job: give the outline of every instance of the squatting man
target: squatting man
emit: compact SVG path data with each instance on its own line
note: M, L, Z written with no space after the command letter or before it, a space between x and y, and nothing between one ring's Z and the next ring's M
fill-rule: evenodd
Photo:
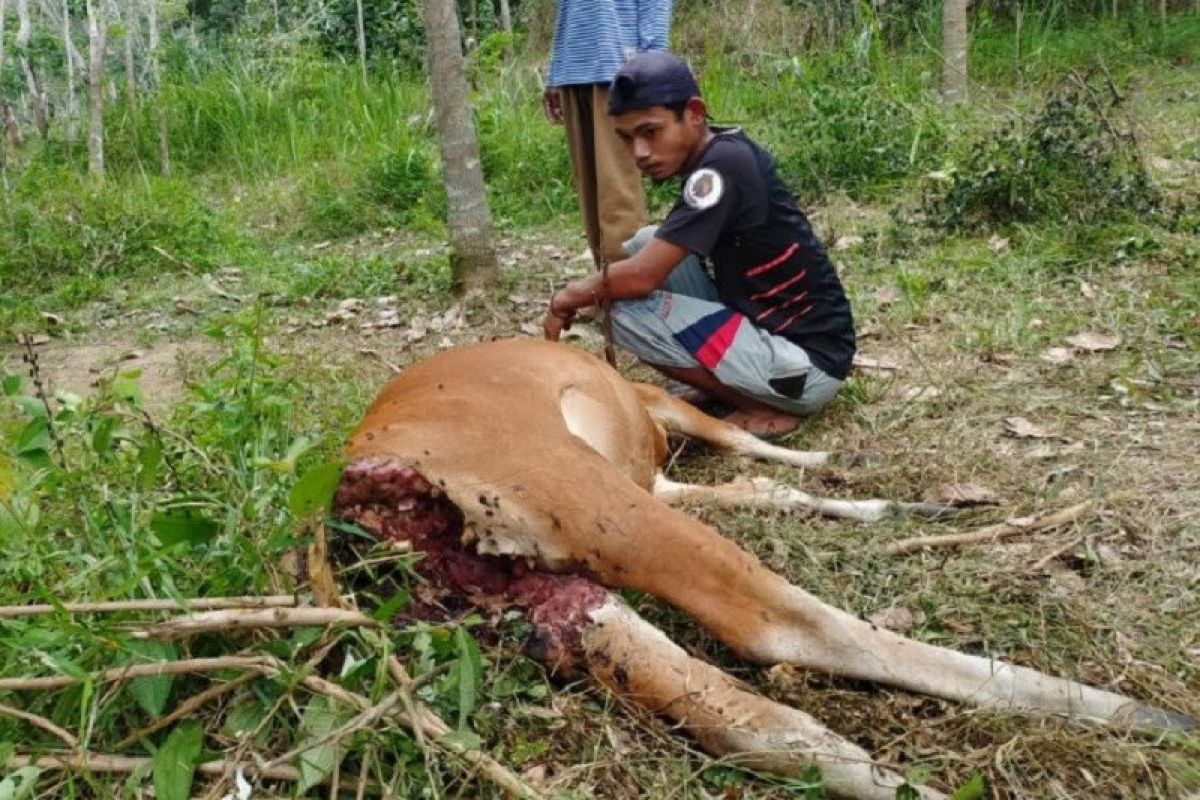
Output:
M607 281L598 273L571 282L553 293L544 323L545 337L556 341L581 310L595 305L607 296L611 303L613 341L671 378L693 388L692 400L715 399L736 410L726 419L756 434L784 433L795 429L799 416L816 412L834 397L847 376L856 347L852 316L840 279L808 221L776 173L772 157L739 129L709 125L707 108L691 69L670 53L655 51L634 55L619 69L609 92L608 109L622 142L629 148L641 172L657 182L681 178L681 194L661 226L644 228L623 246L629 257L609 265Z

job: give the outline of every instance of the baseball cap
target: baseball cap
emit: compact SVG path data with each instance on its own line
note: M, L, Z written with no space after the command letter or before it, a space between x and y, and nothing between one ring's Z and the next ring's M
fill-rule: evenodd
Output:
M672 104L700 96L699 86L690 68L675 56L664 51L644 51L634 55L618 70L609 89L608 108L610 114L617 115L654 106Z

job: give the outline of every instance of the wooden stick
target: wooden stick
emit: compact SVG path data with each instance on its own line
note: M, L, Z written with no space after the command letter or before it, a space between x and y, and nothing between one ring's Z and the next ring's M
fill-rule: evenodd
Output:
M214 598L160 599L67 603L59 605L41 604L0 606L0 618L42 615L52 613L61 609L69 613L104 613L124 611L141 611L180 610L200 611L241 607L272 608L297 606L296 598L291 595L272 595L266 596L224 597Z
M59 738L70 748L77 748L78 740L70 733L44 717L0 703L0 713L24 720L36 727L51 733Z
M225 669L255 670L259 672L268 672L272 670L272 660L261 657L228 656L224 657L202 658L180 661L168 661L129 665L108 670L94 677L97 683L102 683L141 677L210 672ZM80 679L68 676L55 676L36 678L14 678L0 679L0 690L39 690L60 688L80 683Z
M44 770L67 770L81 772L112 772L127 773L150 768L153 759L144 757L133 757L86 752L81 754L59 754L38 756L18 755L9 758L5 766L9 771L32 765ZM254 761L236 761L219 760L197 764L196 772L208 776L218 776L240 769L247 775L252 775L261 779L295 782L300 780L300 771L294 767L283 764L262 770Z
M1064 525L1077 519L1090 509L1090 500L1044 516L1025 525L1016 525L1009 523L1002 523L985 527L971 532L932 536L913 537L896 541L884 547L884 552L889 555L904 554L927 548L949 547L995 541L1020 534L1050 529Z
M318 626L341 624L356 626L376 627L379 622L356 611L330 608L304 607L300 608L278 608L262 609L232 608L195 614L166 621L132 633L133 638L164 640L180 639L201 633L232 630Z

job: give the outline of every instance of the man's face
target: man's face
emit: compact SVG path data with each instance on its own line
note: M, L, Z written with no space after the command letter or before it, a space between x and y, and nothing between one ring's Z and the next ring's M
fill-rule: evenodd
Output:
M684 110L682 118L677 118L675 112L665 107L659 106L631 111L615 116L614 123L618 134L633 155L639 169L656 182L664 181L680 173L699 148L707 121L702 101L692 100Z

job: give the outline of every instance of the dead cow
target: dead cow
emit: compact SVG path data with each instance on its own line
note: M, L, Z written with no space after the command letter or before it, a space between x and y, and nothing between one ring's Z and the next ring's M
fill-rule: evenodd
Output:
M902 777L874 763L868 753L803 712L759 696L724 672L690 656L628 607L610 588L629 588L654 595L687 612L746 660L766 664L786 663L985 707L1057 714L1133 728L1188 727L1192 720L1144 705L1134 699L984 657L971 656L908 639L832 607L780 577L712 528L667 504L694 495L734 504L776 497L828 514L870 520L894 509L937 515L942 507L877 500L827 500L763 481L715 487L684 486L661 478L668 430L691 436L728 450L799 466L827 464L832 454L782 449L713 418L653 386L630 383L604 363L570 346L520 338L447 351L410 367L384 389L349 442L350 458L335 500L335 513L386 540L405 542L426 554L416 567L445 607L521 607L535 627L535 652L553 671L588 673L610 690L681 723L707 750L762 770L795 776L816 762L830 791L843 797L891 799ZM921 788L923 798L942 796Z

